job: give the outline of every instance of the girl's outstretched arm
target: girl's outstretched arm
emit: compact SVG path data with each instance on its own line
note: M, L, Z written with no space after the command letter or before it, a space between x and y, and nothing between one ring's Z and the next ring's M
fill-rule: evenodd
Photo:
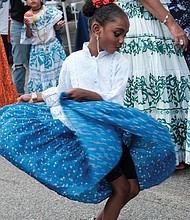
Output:
M27 94L21 95L17 100L17 104L21 103L22 102L33 103L38 102L42 102L44 101L42 97L42 93L40 92L36 92L38 93Z

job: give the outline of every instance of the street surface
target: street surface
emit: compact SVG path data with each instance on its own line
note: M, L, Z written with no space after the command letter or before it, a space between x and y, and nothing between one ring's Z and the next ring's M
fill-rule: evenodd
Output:
M15 167L3 158L0 156L0 220L87 220L95 216L104 205L105 201L97 205L80 203L69 200L48 189L37 181ZM185 170L176 172L168 179L160 185L147 190L142 191L137 197L128 203L123 209L118 220L190 220L190 165Z

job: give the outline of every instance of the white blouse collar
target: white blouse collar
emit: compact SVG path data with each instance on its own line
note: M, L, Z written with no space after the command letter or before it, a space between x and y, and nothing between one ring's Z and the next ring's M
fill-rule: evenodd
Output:
M100 59L105 56L108 55L108 52L104 51L99 52L98 56L97 57L93 56L91 56L90 50L89 50L88 46L89 42L85 42L83 45L83 50L88 56L96 58L96 59Z

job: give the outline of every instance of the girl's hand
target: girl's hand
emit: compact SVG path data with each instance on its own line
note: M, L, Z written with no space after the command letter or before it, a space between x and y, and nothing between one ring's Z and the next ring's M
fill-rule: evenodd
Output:
M62 29L64 27L65 23L65 21L63 20L61 20L55 24L55 29L58 30Z
M23 94L25 95L21 95L17 100L17 104L22 103L20 102L24 102L33 103L32 96L31 94Z
M29 19L25 18L24 19L24 23L26 26L26 27L30 28L30 23Z

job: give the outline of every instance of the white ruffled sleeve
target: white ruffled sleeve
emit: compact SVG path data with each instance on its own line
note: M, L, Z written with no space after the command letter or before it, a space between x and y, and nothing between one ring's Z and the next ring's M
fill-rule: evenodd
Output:
M60 92L58 92L57 87L52 87L42 92L42 97L46 103L46 105L51 106L49 107L58 106L60 102L59 101L60 96Z

